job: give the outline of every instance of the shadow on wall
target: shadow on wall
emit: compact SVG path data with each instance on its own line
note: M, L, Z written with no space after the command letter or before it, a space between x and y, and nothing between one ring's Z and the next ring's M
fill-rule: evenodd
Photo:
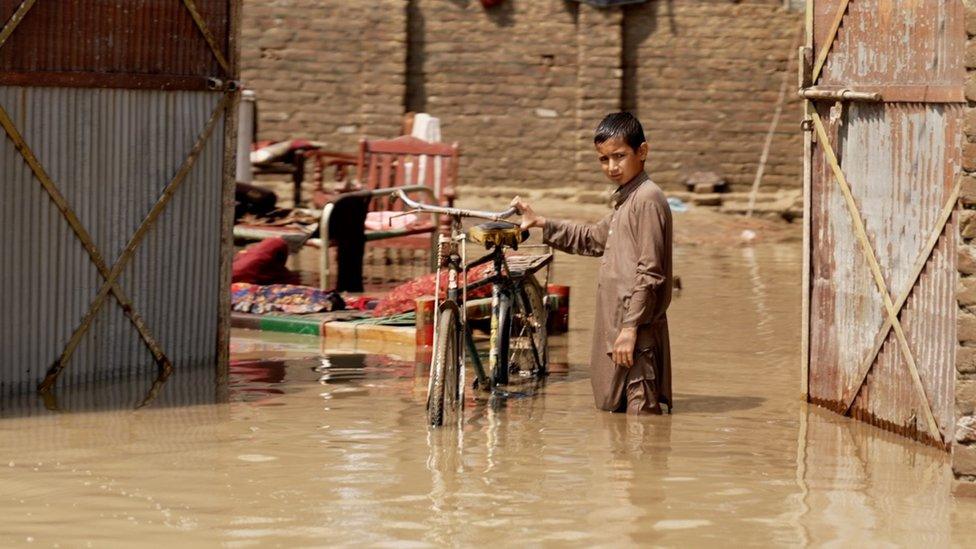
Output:
M409 0L407 6L407 45L406 58L407 62L404 103L405 111L414 112L426 112L427 104L426 77L425 73L426 51L426 20L418 4L419 0Z
M511 27L514 23L515 7L514 9L515 0L502 0L499 4L491 7L483 8L485 13L497 26L504 27ZM454 4L462 9L466 9L472 4L476 4L481 7L481 0L449 0Z
M623 73L621 84L621 95L620 100L621 110L628 111L639 117L639 50L641 45L652 35L657 31L661 7L665 7L669 31L673 35L677 35L679 31L674 15L673 0L653 0L649 7L640 4L624 6L622 27L623 46L621 50L621 65Z

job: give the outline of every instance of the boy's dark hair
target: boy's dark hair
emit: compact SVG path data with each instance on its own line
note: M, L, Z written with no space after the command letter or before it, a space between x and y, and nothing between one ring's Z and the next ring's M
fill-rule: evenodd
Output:
M594 144L599 145L609 140L616 138L621 138L635 151L646 141L642 125L632 113L624 112L615 112L607 115L600 123L596 129L594 137Z

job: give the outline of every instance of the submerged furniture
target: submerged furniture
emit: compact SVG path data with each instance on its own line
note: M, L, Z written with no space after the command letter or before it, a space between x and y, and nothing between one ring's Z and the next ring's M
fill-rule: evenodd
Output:
M305 175L305 164L308 153L313 150L315 146L309 142L296 140L280 142L285 149L280 155L262 162L252 162L253 175L266 174L291 174L293 185L293 201L294 207L300 207L301 201L301 190Z
M357 156L352 154L323 150L313 143L302 140L290 140L268 145L259 150L266 156L254 162L254 173L292 174L294 185L294 196L295 206L290 210L276 210L273 217L284 218L297 218L294 223L273 222L257 223L242 221L236 222L234 228L235 241L242 243L258 241L275 237L281 237L287 241L291 250L296 251L315 233L321 208L324 204L317 200L320 196L320 191L325 191L326 172L331 169L336 183L346 183L350 182L350 168L356 166ZM300 208L301 188L305 173L305 162L312 159L314 166L314 180L317 186L312 198L313 206L309 209Z
M329 220L337 203L347 199L371 197L369 212L407 213L404 204L392 198L398 188L413 193L425 193L436 205L453 206L459 162L459 144L432 143L408 136L387 140L360 140L357 170L361 189L341 194L334 200L323 207L319 227L323 246L320 263L320 287L326 288L330 273L329 248L332 244L329 233ZM436 248L439 220L436 214L421 214L421 218L416 222L404 227L365 231L367 243L383 240L387 246L431 250Z

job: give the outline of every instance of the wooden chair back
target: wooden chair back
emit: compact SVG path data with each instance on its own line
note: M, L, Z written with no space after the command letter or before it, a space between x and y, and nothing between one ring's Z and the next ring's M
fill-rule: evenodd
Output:
M374 190L406 185L424 185L431 188L438 202L443 205L453 203L459 165L459 144L433 143L409 136L403 136L394 139L384 140L361 140L357 168L357 173L363 188ZM373 199L370 209L374 211L402 210L403 205L397 200L393 205L389 199Z

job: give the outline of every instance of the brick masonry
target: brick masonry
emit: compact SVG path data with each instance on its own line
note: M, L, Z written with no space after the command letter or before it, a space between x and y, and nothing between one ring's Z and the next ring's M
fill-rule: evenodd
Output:
M802 14L782 9L782 0L656 0L623 8L600 9L566 0L509 0L487 10L476 0L244 0L242 79L259 97L259 139L302 137L321 141L338 150L353 150L359 138L397 136L405 110L425 111L441 118L444 140L462 143L461 192L467 194L529 191L580 197L605 193L589 140L593 129L604 113L624 108L637 112L648 128L652 177L667 188L676 189L693 170L712 170L727 178L735 190L745 190L752 182L784 77L790 79L785 109L773 142L762 188L769 190L800 187L799 103L794 99L794 38L800 31Z
M405 90L406 34L406 14L402 0L372 0L368 3L344 0L249 0L244 3L242 31L242 78L246 86L257 92L259 105L259 139L279 140L291 137L303 137L324 141L341 150L352 150L361 136L386 137L399 131Z
M959 275L957 291L958 310L957 319L957 336L959 343L956 352L955 410L957 421L952 450L953 456L953 468L956 478L955 492L959 494L976 495L976 239L976 163L971 152L976 146L976 0L963 0L966 7L966 28L968 36L965 59L967 69L966 96L969 103L964 119L964 131L965 135L960 190L960 200L959 225L960 235L957 259Z

